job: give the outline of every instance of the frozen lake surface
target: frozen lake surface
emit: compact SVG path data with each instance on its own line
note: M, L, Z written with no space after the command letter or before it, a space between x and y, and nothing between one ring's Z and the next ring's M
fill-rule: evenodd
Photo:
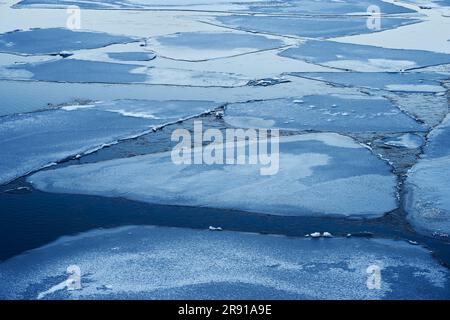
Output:
M7 0L0 3L0 299L385 299L450 299L450 171L450 118L449 113L450 39L450 1L419 0L382 1L332 0L241 0L127 0L80 1L76 0ZM172 155L177 142L173 132L194 133L199 123L219 137L230 129L279 131L280 142L266 162L238 164L238 149L227 141L206 138L199 143L192 141L191 157L203 159L198 164L175 164ZM81 290L67 290L67 267L81 272ZM264 148L244 131L243 150ZM372 272L380 272L380 286L369 289ZM229 154L233 163L207 162ZM80 6L79 22L76 9L66 10L68 5ZM273 175L261 174L273 169Z

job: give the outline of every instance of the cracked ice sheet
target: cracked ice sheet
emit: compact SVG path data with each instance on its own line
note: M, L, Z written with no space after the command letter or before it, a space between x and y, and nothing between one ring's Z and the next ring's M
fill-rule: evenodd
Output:
M434 52L415 50L389 49L380 47L352 44L342 43L331 41L308 40L296 47L287 49L279 53L281 56L308 61L309 62L336 68L364 72L388 71L392 72L396 72L409 69L434 65L450 63L450 54L436 53Z
M309 239L224 231L220 232L147 226L132 226L105 230L95 230L75 236L64 237L50 244L13 258L0 264L1 283L0 284L0 299L144 299L446 299L450 298L449 281L449 271L432 258L431 253L422 247L395 240L354 238ZM66 268L70 265L77 265L81 272L81 290L67 291L63 283L67 278ZM367 286L367 268L372 265L380 266L382 276L381 289L371 291ZM130 272L130 264L134 267L134 272Z
M122 100L111 102L103 102L82 106L67 106L60 109L0 117L0 149L2 153L0 160L0 183L5 183L33 171L68 157L87 152L104 145L114 143L120 139L140 134L152 127L174 122L180 119L203 113L218 106L217 103L205 101L169 101L165 102L153 101Z
M382 98L370 98L352 95L313 95L305 96L300 99L281 99L230 104L226 107L224 119L229 125L240 128L277 128L289 130L314 130L346 133L367 132L394 132L427 131L428 127L417 122L394 106L389 100Z
M392 91L407 92L444 92L447 90L439 82L450 78L450 74L429 73L409 72L402 73L384 72L318 72L314 73L300 72L293 72L288 75L309 78L346 86L351 86Z
M433 127L441 123L449 111L448 106L448 101L446 95L427 93L415 93L409 92L407 93L388 93L384 94L385 97L391 100L402 110L430 127Z
M154 65L162 69L168 68L172 69L193 70L200 72L213 72L237 74L241 74L247 78L258 79L273 77L271 78L279 77L288 70L301 70L307 72L321 72L332 71L333 69L312 64L302 61L278 56L276 51L262 51L255 53L242 55L229 58L223 58L219 60L210 60L198 62L180 61L158 58L148 64ZM265 63L270 60L270 64ZM260 67L264 64L264 68Z
M406 181L406 185L405 208L408 214L407 217L417 230L425 234L431 234L448 237L450 234L450 186L449 182L450 172L450 150L448 142L450 138L450 116L447 116L445 120L428 135L428 143L424 149L424 155L412 169L408 173L408 177Z
M132 200L158 204L196 206L201 206L289 216L310 215L337 215L357 217L379 217L397 207L395 195L396 181L389 165L375 156L366 148L347 137L330 133L310 134L280 138L280 149L279 172L271 176L260 175L260 168L269 168L269 165L186 165L177 165L172 162L170 152L139 156L127 159L120 159L91 164L75 166L34 174L29 180L36 188L44 191L60 193L90 194L111 197L125 197ZM233 149L231 145L226 145L223 154ZM192 151L201 155L201 150ZM328 201L323 201L325 193ZM217 150L223 150L220 144ZM277 165L272 162L272 168Z
M91 2L76 0L64 0L60 1L52 0L22 0L16 6L21 8L32 7L56 7L58 8L69 5L76 5L82 8L95 9L131 9L140 10L161 8L170 9L225 10L237 10L247 12L260 12L272 14L286 13L293 14L344 14L367 13L367 8L371 5L377 5L380 9L382 13L395 14L416 12L413 10L376 0L365 1L355 0L337 1L333 0L311 1L292 1L246 0L242 1L230 0L213 1L209 0L200 1L186 0L131 0L127 1L113 0L106 0Z
M430 51L450 53L450 42L448 41L448 32L436 32L436 30L450 30L450 19L448 19L450 12L450 8L446 7L438 8L431 10L423 9L416 5L409 4L404 1L390 0L384 0L387 2L396 4L419 12L422 17L425 17L422 23L418 24L412 24L399 28L387 30L380 32L361 34L357 35L340 37L333 40L345 43L351 43L356 44L377 46L389 48L419 50L426 50Z
M230 15L228 16L219 16L210 22L214 23L220 23L220 25L246 31L257 32L279 35L315 38L325 38L376 32L367 27L367 17L299 17L277 16ZM419 22L421 20L404 18L394 18L384 17L380 30L385 30Z
M162 36L149 39L147 45L160 56L166 57L179 60L198 61L235 56L255 52L279 48L287 45L285 42L279 39L262 35L247 34L231 32L183 32L175 34Z
M0 95L2 99L2 108L0 108L0 115L39 110L49 104L54 106L73 101L75 96L82 100L93 100L106 101L122 99L162 100L204 100L207 96L211 100L225 102L238 102L259 99L269 99L300 96L304 95L328 93L358 93L356 89L350 88L336 88L322 82L292 77L291 82L265 87L251 86L226 88L220 87L199 87L171 86L139 84L130 85L126 84L116 84L112 85L91 83L67 83L32 81L0 81ZM251 76L258 79L263 77L266 69L253 67L244 72L248 73L252 72ZM283 68L284 60L282 63L275 63L266 70L276 76L278 70ZM238 70L238 64L225 64L220 67L229 67L231 71ZM293 62L292 66L296 65L297 60L287 59ZM251 63L251 59L238 60ZM268 57L265 54L262 58ZM27 92L26 96L22 92Z
M119 43L127 43L137 41L138 39L125 36L118 36L105 33L96 32L74 31L68 29L58 28L54 28L42 29L37 28L29 30L24 30L8 32L0 35L0 52L28 55L33 55L56 54L64 51L68 51L97 48Z
M244 86L251 79L244 76L236 74L213 72L206 72L166 68L161 68L147 67L142 65L104 62L73 59L60 59L47 62L28 64L11 65L0 69L0 78L7 80L30 80L60 82L95 83L112 83L116 84L135 83L192 86L221 86L225 87Z

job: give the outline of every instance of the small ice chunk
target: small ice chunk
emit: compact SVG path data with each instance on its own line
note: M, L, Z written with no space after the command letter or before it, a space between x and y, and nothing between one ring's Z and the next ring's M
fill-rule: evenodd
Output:
M424 139L420 136L416 134L407 133L402 135L395 138L389 138L383 139L384 143L387 145L404 148L410 149L414 149L419 148L423 145L424 141Z

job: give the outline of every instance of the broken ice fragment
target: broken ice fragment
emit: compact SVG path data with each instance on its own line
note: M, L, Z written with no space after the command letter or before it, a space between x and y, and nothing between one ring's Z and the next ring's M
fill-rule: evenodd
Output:
M30 30L7 32L0 35L0 52L35 55L54 54L61 54L66 51L72 51L76 50L97 48L119 43L127 43L137 41L137 38L133 38L125 36L110 35L110 34L98 32L76 31L60 28L49 28L47 29L35 28Z
M140 226L105 230L95 230L76 236L65 237L48 245L13 258L0 264L0 299L35 299L40 296L46 299L450 299L450 275L448 269L434 260L430 252L421 246L411 246L407 242L382 239L344 238L333 238L326 241L315 241L310 238L297 238L233 232L211 232L200 230ZM81 290L48 290L67 277L64 269L75 261L83 273ZM375 263L382 268L380 290L370 290L367 286L367 267ZM120 251L111 252L110 248L118 243L122 246ZM130 272L131 264L135 272Z
M445 92L445 89L440 82L450 77L450 75L445 74L433 73L405 72L401 73L395 72L294 72L289 75L313 79L340 85L360 87L393 91L408 92Z
M409 171L405 186L406 190L405 201L405 208L408 214L407 218L419 232L427 234L437 234L444 237L450 235L450 184L448 183L450 175L450 149L448 143L450 135L450 116L447 116L443 123L433 130L428 137L428 143L424 149L424 155L413 168Z
M135 100L118 100L118 101L98 103L85 108L81 106L16 115L0 117L0 149L2 153L0 160L0 184L5 183L54 162L115 142L119 139L143 133L151 127L175 122L180 118L184 118L199 114L217 107L218 103L206 101L157 101Z
M370 98L365 96L339 95L315 95L302 97L303 103L298 103L298 100L290 99L279 99L230 104L226 107L224 120L230 125L241 128L277 128L289 130L316 130L338 132L395 132L426 131L428 127L418 122L395 107L389 100L382 98Z
M373 71L401 71L407 69L450 63L450 54L439 53L417 50L391 49L373 46L334 42L334 41L308 40L298 46L287 49L278 54L282 56L327 66L349 70L364 72ZM353 77L358 78L362 78L363 83L374 83L376 78L368 79L371 75L342 74L342 80L335 81L354 82ZM381 78L381 82L389 81L389 78L398 81L399 76L391 76L386 75L386 79ZM338 78L340 75L325 74L324 76Z
M363 217L380 216L396 208L396 179L387 163L373 155L369 150L355 142L350 138L331 133L300 135L280 138L279 159L274 158L270 166L279 166L279 171L273 175L261 175L261 168L269 169L264 164L231 165L220 161L214 165L173 163L171 152L146 155L44 171L34 174L30 179L35 187L46 192L89 194L111 197L121 196L134 200L157 204L196 206L203 206L226 209L231 209L278 215L337 215ZM234 145L218 145L218 153L224 157L234 149ZM191 150L191 157L204 157L207 149L199 148ZM238 154L233 151L233 160Z
M149 39L148 44L158 55L173 59L191 61L201 61L226 57L230 57L245 54L247 53L279 48L286 45L283 40L263 35L259 35L231 32L183 32L174 34L161 36Z
M424 141L424 139L420 136L416 134L407 133L400 136L393 138L386 138L382 140L386 145L410 149L414 149L419 148L423 145Z
M280 35L284 35L314 38L325 38L359 34L375 32L367 27L367 17L353 17L351 18L343 16L313 17L253 15L227 15L214 18L223 25L247 31ZM399 18L383 17L383 23L380 30L390 29L404 25L421 22L419 20L404 18Z
M0 78L18 80L30 80L85 83L111 83L116 84L139 83L166 85L201 86L220 86L224 87L243 86L250 80L241 75L209 71L200 71L180 69L162 68L148 67L136 64L117 63L72 59L62 59L53 61L31 64L12 65L0 70Z

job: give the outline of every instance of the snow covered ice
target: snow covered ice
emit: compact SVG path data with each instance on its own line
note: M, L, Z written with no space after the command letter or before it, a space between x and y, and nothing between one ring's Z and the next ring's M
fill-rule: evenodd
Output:
M72 59L61 59L53 61L31 64L24 64L5 68L6 73L2 73L0 69L0 78L8 79L50 81L60 82L111 83L119 84L138 83L175 85L212 86L244 86L250 79L240 75L215 72L200 72L191 70L169 69L146 67L141 65ZM74 70L82 70L79 72L71 72Z
M93 194L111 197L122 196L130 199L152 203L209 207L293 216L322 214L364 217L381 216L397 207L395 196L396 178L392 174L387 163L373 155L365 148L347 137L332 133L310 134L281 138L280 149L279 172L272 176L264 176L260 174L260 165L182 165L173 163L170 152L75 166L36 173L28 179L35 187L43 191L82 194ZM327 194L327 201L323 201L322 194ZM224 144L225 151L231 147ZM202 152L201 148L192 152Z
M2 279L0 286L0 299L96 299L341 299L394 299L399 298L418 299L449 298L450 272L431 258L431 254L421 246L414 246L402 241L357 238L305 239L222 231L218 232L160 227L126 227L111 230L93 231L73 237L65 237L53 243L0 264ZM74 264L80 267L81 273L81 290L62 290L56 286L67 278L66 267ZM370 290L367 286L367 268L371 265L377 265L382 269L383 280L380 290Z
M154 39L150 39L148 43L149 47L160 55L174 59L197 61L227 57L265 50L281 48L287 44L283 41L275 38L269 39L268 36L229 32L218 32L212 33L193 32L189 33L179 33L165 36L161 36Z
M369 98L365 96L351 96L315 95L302 97L301 99L281 99L232 104L227 106L224 119L229 124L236 127L248 127L259 128L264 127L294 130L318 130L336 132L394 132L417 131L426 131L427 127L417 122L394 106L389 100L380 98Z
M310 62L332 67L362 72L375 71L393 72L440 64L450 63L450 54L436 53L427 51L411 50L391 49L373 46L343 43L331 41L308 40L297 47L287 49L279 54L289 58L305 60Z
M424 144L424 140L421 136L416 134L407 133L400 136L393 138L386 138L383 140L385 144L393 146L412 149L419 148Z
M429 234L448 237L450 234L450 187L448 183L450 175L450 150L448 143L450 136L450 117L447 116L443 123L434 129L428 137L428 142L425 148L424 156L418 162L409 172L406 187L405 207L408 214L408 218L415 227L421 232Z

